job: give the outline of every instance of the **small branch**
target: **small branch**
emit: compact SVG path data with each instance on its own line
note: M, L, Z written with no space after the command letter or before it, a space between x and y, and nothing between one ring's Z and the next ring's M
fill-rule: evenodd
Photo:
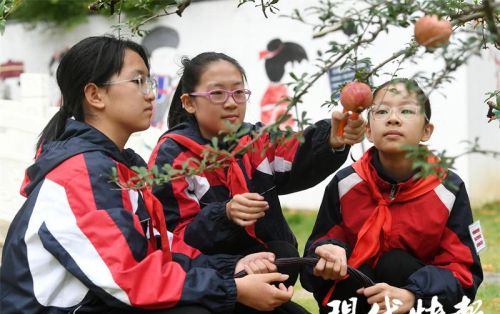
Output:
M410 47L403 49L398 52L395 53L390 57L383 61L378 65L374 67L371 71L366 74L364 78L366 80L371 76L378 70L385 65L391 61L395 60L396 59L402 55L406 54L407 52L408 51L417 47L419 46L415 43L411 43Z
M322 37L329 33L331 33L340 30L342 27L342 20L340 20L340 21L332 26L324 28L324 29L313 34L312 38L314 39Z
M449 157L453 162L457 159L466 155L471 154L480 154L488 156L495 158L500 157L500 151L498 151L482 149L476 147L472 147L472 148L461 153L455 156Z
M121 19L122 10L122 6L124 2L125 1L121 1L120 3L118 15L118 25L121 25ZM118 38L121 39L121 26L118 29Z
M352 15L348 15L343 17L339 22L329 27L324 28L324 29L313 34L312 38L316 39L324 36L328 34L329 33L337 31L342 28L342 21L348 19L353 19L355 15L353 13ZM359 14L365 11L374 9L379 6L386 3L386 1L385 0L379 2L372 5L367 8L358 11Z
M454 26L460 25L465 23L466 22L477 19L483 17L484 17L485 13L483 12L477 12L469 15L461 16L451 21L451 25Z
M157 13L141 21L135 25L135 28L138 29L145 24L151 21L160 17L176 14L180 16L181 16L185 9L190 5L191 1L192 0L183 0L183 2L182 3L177 5L177 10L171 12L167 11L167 7L164 7L162 12Z
M265 8L266 8L264 2L264 0L261 0L261 6L262 12L265 18L268 18L267 13L266 15Z

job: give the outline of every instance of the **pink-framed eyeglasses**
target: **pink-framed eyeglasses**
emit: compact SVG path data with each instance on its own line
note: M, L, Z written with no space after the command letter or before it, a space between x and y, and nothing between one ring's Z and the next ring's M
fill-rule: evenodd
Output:
M230 95L237 104L243 104L247 102L251 94L251 91L247 89L238 89L232 90L216 89L206 92L197 92L189 93L190 96L197 96L208 97L212 103L217 104L223 104L229 99Z

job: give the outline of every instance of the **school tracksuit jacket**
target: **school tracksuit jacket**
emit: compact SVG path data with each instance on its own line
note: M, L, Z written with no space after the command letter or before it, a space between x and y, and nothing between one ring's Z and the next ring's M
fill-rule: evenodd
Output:
M194 257L201 253L218 253L239 254L268 241L285 241L297 247L297 242L283 215L278 195L295 192L312 187L324 179L343 164L348 154L348 148L341 152L334 152L328 144L331 123L324 119L307 128L303 133L305 140L302 144L295 136L291 139L282 139L276 144L272 144L272 138L283 134L266 134L252 144L252 149L233 161L231 166L213 171L207 171L181 179L177 179L153 189L154 194L162 202L169 230L176 236L172 246L173 252L180 252L189 257ZM181 168L184 163L191 158L201 159L193 146L207 145L209 141L202 138L198 128L194 122L185 122L165 133L160 139L151 156L149 167L156 165L161 168L166 162L176 168ZM249 192L262 193L269 205L264 217L260 218L253 226L244 228L230 221L226 215L226 204L242 184ZM251 131L258 131L263 124L252 125L246 123L241 128L249 131L232 147L225 147L231 151L237 150L251 140ZM179 139L173 139L172 135L186 137L196 143L181 145ZM235 185L232 167L241 172L242 182Z
M400 202L398 195L411 195L423 179L415 180L411 178L405 182L397 183L386 174L379 161L376 149L372 148L355 164L339 171L327 186L315 226L306 246L304 256L314 256L315 247L325 244L332 244L344 247L349 257L352 253L363 225L378 206L367 181L360 176L358 166L364 162L367 170L389 209L389 216L383 219L391 221L388 234L384 233L371 241L380 241L381 247L378 255L366 261L373 266L381 254L392 249L401 249L410 253L427 265L410 275L404 288L414 293L417 299L422 299L423 305L429 307L432 296L437 296L439 302L446 308L451 309L466 295L470 300L474 298L483 276L479 258L470 236L468 227L472 222L472 215L469 201L463 181L455 173L448 171L445 181L440 180L424 193ZM314 292L316 298L321 304L332 286L333 281L326 281L314 276L310 267L302 271L301 282L306 289Z
M56 141L46 143L32 166L28 167L22 193L28 198L11 224L3 250L1 270L0 308L2 313L106 313L112 308L119 308L118 312L125 312L133 307L145 309L168 308L188 304L199 304L216 313L232 313L236 300L235 282L232 278L237 257L225 255L209 257L201 255L194 259L188 259L181 255L171 254L161 205L148 190L121 189L111 181L112 167L116 168L120 182L125 182L136 174L129 168L134 165L145 166L144 161L131 150L120 151L104 134L86 124L68 119L64 134Z

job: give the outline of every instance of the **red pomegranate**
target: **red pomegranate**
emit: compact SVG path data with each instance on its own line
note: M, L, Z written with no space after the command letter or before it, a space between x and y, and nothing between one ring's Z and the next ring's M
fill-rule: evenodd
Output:
M340 101L346 111L360 112L372 104L373 98L371 88L367 84L360 82L355 81L347 84L342 88L340 95Z
M372 104L373 98L372 92L370 87L366 84L361 82L354 81L346 84L342 89L340 95L340 101L344 108L344 112L352 111L350 119L358 119L360 113L365 109ZM337 136L342 137L343 135L345 125L347 121L346 120L342 120L337 130Z
M428 48L435 48L439 47L448 43L452 32L452 27L450 22L446 20L440 20L435 14L430 16L424 16L418 19L415 24L415 38L418 43Z

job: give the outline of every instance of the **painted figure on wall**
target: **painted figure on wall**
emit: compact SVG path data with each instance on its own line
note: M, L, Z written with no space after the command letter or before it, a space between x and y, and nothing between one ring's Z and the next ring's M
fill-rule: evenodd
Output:
M488 110L486 117L490 119L488 119L488 123L495 120L500 119L500 108L497 104L496 107L492 101L489 101L488 104L489 109Z
M266 73L270 81L270 83L261 100L261 121L265 124L273 123L278 117L285 113L288 105L288 98L289 96L287 86L281 82L286 71L285 66L290 63L299 62L308 59L305 49L299 44L291 42L283 42L277 38L271 40L267 45L267 49L260 52L260 59L265 59L265 67ZM288 113L291 117L280 125L294 127L294 122L292 114Z
M9 60L1 64L0 65L0 99L15 100L19 98L20 88L20 76L24 71L24 63L21 61L17 61Z
M177 84L178 78L175 69L179 68L174 62L178 53L177 49L180 39L177 31L169 27L159 26L148 32L141 42L142 46L145 47L149 54L151 65L151 73L158 83L158 93L155 105L153 111L153 116L151 122L151 126L155 128L162 129L166 129L165 114L168 109L174 91Z
M53 53L49 61L48 66L49 75L50 79L49 84L49 93L50 103L52 106L61 107L62 101L60 90L57 84L56 75L57 68L60 62L66 53L69 49L69 47L66 47Z
M148 159L152 150L161 134L167 129L166 114L170 106L171 100L178 82L179 78L176 71L179 67L180 54L177 48L179 46L180 38L178 33L175 29L164 26L158 26L148 31L141 41L141 45L146 49L150 63L150 71L151 77L155 79L158 84L156 100L153 105L153 114L150 124L151 127L144 131L133 134L130 138L127 144L130 147L144 159Z

